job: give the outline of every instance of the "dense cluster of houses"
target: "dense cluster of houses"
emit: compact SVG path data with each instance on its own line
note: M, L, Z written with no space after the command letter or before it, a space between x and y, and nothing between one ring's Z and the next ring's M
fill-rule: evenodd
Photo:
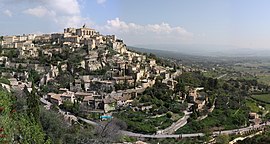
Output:
M36 35L32 34L19 36L4 36L0 43L3 49L15 49L18 53L20 59L34 58L39 57L41 52L46 58L51 58L54 53L61 53L63 49L67 48L73 51L80 48L87 48L87 54L76 67L84 69L87 71L94 71L99 70L105 67L109 67L104 76L80 75L71 83L69 88L60 88L58 93L51 93L46 94L46 98L56 105L61 105L65 101L69 101L73 103L78 102L86 110L91 111L100 110L106 113L117 109L123 107L131 105L132 100L136 97L138 93L142 93L145 89L155 84L156 77L160 76L164 78L162 82L167 84L173 90L178 82L173 79L182 73L180 69L172 72L173 68L161 66L157 64L155 59L150 59L145 55L140 54L128 50L123 40L118 39L113 35L102 35L93 29L84 26L80 28L66 28L63 33L59 33ZM5 67L17 69L21 67L33 69L42 75L39 86L45 85L60 75L59 66L63 72L67 70L67 63L59 61L56 65L45 66L41 64L36 64L10 61L8 57L2 56L0 59L0 64L4 65ZM18 73L6 72L1 75L8 75L15 78L10 79L12 87L22 87L26 86L30 89L32 85L26 81L29 75L27 72ZM116 85L124 85L126 89L116 89Z

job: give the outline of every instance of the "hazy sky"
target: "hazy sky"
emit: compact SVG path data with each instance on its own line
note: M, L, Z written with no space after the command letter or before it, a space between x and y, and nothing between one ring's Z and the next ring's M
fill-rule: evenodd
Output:
M270 49L270 0L261 0L257 1L253 0L0 0L0 35L39 33L62 32L65 27L82 26L85 22L88 27L92 27L105 34L115 34L129 45L164 44L175 44L218 45L235 46L245 48L266 48Z

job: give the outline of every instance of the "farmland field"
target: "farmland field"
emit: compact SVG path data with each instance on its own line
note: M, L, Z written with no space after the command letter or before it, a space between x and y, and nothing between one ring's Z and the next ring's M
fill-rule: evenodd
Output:
M270 94L262 94L258 95L253 95L252 98L263 102L270 103Z

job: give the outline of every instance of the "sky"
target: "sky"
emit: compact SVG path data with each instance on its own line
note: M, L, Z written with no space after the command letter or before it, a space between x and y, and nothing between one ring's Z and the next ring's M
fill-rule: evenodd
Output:
M65 27L80 27L84 24L99 31L103 34L114 34L119 38L123 39L127 45L200 45L229 46L241 48L264 49L270 49L270 0L264 0L257 1L251 0L158 0L0 0L0 35L15 35L33 33L45 33L62 32Z

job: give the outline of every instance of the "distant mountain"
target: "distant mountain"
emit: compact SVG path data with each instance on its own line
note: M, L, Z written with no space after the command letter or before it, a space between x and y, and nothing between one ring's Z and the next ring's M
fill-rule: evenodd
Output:
M199 56L193 55L185 54L178 52L170 51L160 50L150 49L134 47L128 46L128 50L129 49L144 53L150 53L154 54L159 57L168 58L176 59L182 61L180 62L186 65L191 65L195 63L199 63L203 62L203 63L211 61L217 61L216 58L203 56ZM217 60L220 61L220 60L221 59Z
M213 65L220 64L230 64L242 62L248 62L263 61L261 60L268 62L270 61L270 52L268 51L259 51L245 50L247 51L241 50L233 50L222 53L217 53L221 56L215 55L206 55L190 53L191 54L182 53L182 51L172 51L172 50L168 48L168 50L162 50L147 48L141 48L130 46L128 46L128 49L134 50L139 52L148 53L152 53L158 56L159 57L177 59L175 60L180 60L182 64L188 65L192 66L190 65L196 64L203 65L206 67Z
M270 50L264 50L260 49L256 50L257 49L244 48L240 48L233 46L228 46L208 45L173 45L166 44L162 45L137 45L133 47L138 47L147 49L156 50L166 51L170 51L172 54L176 52L179 54L179 53L187 55L191 55L213 57L221 57L219 56L226 57L265 57L270 56Z
M170 58L179 59L189 59L202 58L205 56L199 56L187 54L184 54L180 52L169 51L161 50L153 49L141 48L130 46L128 46L129 49L134 50L139 52L148 53L152 53L160 57Z

